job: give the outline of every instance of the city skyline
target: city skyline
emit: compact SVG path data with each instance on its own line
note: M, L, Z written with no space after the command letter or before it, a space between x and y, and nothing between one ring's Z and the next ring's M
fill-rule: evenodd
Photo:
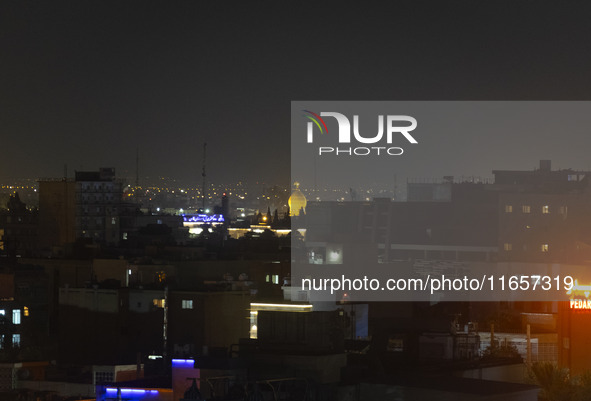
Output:
M3 1L0 9L0 401L65 401L82 398L99 401L265 400L362 401L394 399L587 400L591 371L591 192L590 5L541 1L422 0L383 2L152 2L67 0L59 3Z

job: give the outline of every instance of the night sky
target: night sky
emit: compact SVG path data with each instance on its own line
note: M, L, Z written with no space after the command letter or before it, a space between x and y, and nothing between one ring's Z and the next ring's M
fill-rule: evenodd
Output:
M135 176L135 151L139 145L142 176L168 176L199 185L203 143L207 140L209 180L218 182L257 181L289 183L290 100L588 100L591 94L591 9L583 5L531 1L397 2L246 2L41 2L5 1L0 4L0 180L62 176L64 163L72 170L93 170L103 166L115 166L121 175ZM591 137L577 139L576 147L565 131L523 154L511 151L492 166L490 161L472 157L468 150L450 158L450 174L490 176L491 169L533 169L541 158L552 159L554 166L588 169ZM515 133L499 133L497 148L490 150L501 154ZM443 175L435 169L429 176Z

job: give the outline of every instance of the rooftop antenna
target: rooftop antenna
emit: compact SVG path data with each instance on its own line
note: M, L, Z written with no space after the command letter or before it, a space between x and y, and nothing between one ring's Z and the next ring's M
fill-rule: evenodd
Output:
M135 184L136 188L139 188L139 147L136 147L136 182Z
M205 210L206 190L206 148L207 144L208 143L204 142L203 147L203 155L202 176L203 179L202 184L202 206L203 210Z

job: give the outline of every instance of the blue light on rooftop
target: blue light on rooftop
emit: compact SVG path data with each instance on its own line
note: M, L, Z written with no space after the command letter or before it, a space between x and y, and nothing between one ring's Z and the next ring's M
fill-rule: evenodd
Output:
M193 359L172 359L172 366L175 367L193 368L194 366L195 360Z
M158 390L135 389L130 388L121 388L121 394L122 396L129 395L143 395L150 394L155 395L159 393ZM117 388L107 387L106 390L107 393L114 393L116 394L118 390Z

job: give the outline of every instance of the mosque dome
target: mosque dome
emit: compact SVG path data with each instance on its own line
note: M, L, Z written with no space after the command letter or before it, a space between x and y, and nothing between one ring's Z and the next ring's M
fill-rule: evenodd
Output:
M299 182L294 183L295 188L292 193L288 201L289 206L290 210L290 216L299 216L301 209L305 210L307 203L306 197L304 195L299 189Z

